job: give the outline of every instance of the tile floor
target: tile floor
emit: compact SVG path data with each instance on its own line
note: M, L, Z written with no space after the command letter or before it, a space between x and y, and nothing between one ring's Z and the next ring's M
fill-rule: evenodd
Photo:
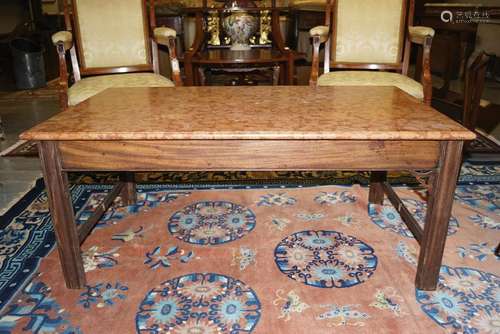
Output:
M34 100L12 101L8 102L0 101L0 116L4 124L5 132L5 140L0 141L0 151L17 142L19 133L50 117L58 111L58 104L57 100L42 99L44 100ZM34 183L41 175L40 167L38 159L34 158L14 157L10 158L0 157L0 216L25 193L31 188Z

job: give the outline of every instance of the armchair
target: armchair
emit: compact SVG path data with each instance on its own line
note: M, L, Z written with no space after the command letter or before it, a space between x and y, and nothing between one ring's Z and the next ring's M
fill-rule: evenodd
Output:
M58 51L60 76L59 87L60 106L63 110L84 100L110 87L156 87L182 85L175 47L175 30L164 27L156 27L154 8L155 0L149 0L149 16L145 0L108 0L104 2L97 0L72 0L70 5L64 0L64 9L66 30L55 33L51 38ZM167 46L172 68L172 81L159 74L158 43ZM68 51L71 62L74 84L69 86L66 58Z
M310 34L313 40L313 59L310 80L310 85L328 86L333 85L358 85L395 86L430 105L432 96L432 86L430 68L430 52L434 32L433 28L413 26L414 6L414 0L383 0L379 1L365 0L328 0L326 8L325 25L312 28ZM419 82L407 77L410 57L410 48L412 43L419 45L423 48L422 67L423 71ZM325 42L324 73L319 77L319 48ZM330 72L330 68L343 70L348 69L353 71L338 71Z

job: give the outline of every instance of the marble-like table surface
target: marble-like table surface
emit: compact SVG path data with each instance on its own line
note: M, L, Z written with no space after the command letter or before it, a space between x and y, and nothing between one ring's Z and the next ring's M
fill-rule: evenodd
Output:
M115 88L109 89L61 113L23 133L20 138L30 140L167 140L254 139L271 140L275 139L314 140L469 140L475 138L474 134L446 116L394 87L327 87L289 86L241 87L186 87L164 88Z

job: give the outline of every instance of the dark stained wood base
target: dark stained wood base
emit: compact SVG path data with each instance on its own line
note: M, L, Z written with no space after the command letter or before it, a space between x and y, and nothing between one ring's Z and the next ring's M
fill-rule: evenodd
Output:
M423 235L421 243L416 279L416 287L422 290L435 290L437 285L448 228L449 221L454 198L454 194L461 164L463 142L459 141L441 142L439 165L436 174L432 176L431 185L427 202L427 210Z
M61 158L58 147L56 142L44 141L39 143L39 154L46 187L48 196L49 207L56 237L61 265L67 287L71 289L83 288L86 282L80 247L80 243L73 211L66 173L62 171L61 164Z
M135 174L132 172L126 172L121 175L121 178L124 184L124 186L120 193L120 195L122 199L124 205L132 205L136 203L137 199L136 187L135 178Z
M86 282L79 245L117 195L122 195L125 204L133 204L136 199L136 194L133 171L182 170L186 171L205 170L332 170L336 169L372 171L368 202L382 205L385 193L396 208L421 246L416 278L416 287L423 290L432 290L436 289L453 199L453 195L461 161L462 141L385 140L209 140L95 141L42 141L39 146L44 176L49 196L49 203L58 243L58 248L67 288L82 288ZM99 170L123 172L120 184L115 187L94 215L89 223L77 229L74 219L65 172L78 170ZM420 227L394 191L386 181L387 170L432 170L432 177L428 200L428 207L424 229Z

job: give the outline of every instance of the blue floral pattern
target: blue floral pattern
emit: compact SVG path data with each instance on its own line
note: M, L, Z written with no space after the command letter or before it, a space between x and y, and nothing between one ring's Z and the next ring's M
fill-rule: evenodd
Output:
M457 186L455 193L455 198L461 202L472 207L496 213L500 213L500 185L467 185L465 186Z
M369 214L372 222L382 229L391 231L405 237L413 238L413 235L401 218L398 212L388 200L385 200L383 205L380 210L374 209L374 206L370 206ZM426 208L426 204L424 201L412 199L403 199L402 201L415 218L420 225L423 226L425 220ZM447 235L449 236L454 234L458 231L459 223L455 217L451 216L449 222Z
M472 243L467 246L463 246L457 247L457 252L460 258L469 258L474 259L480 262L484 262L492 255L498 261L500 261L500 257L494 256L495 246L490 246L487 241L480 243Z
M239 239L254 229L256 222L256 218L254 214L251 210L230 202L222 201L205 201L195 203L186 207L182 210L177 212L172 215L168 223L168 228L171 234L179 239L189 243L201 245L212 245L225 243Z
M268 207L277 206L290 206L296 204L297 200L293 197L289 196L285 193L279 193L277 194L269 194L261 196L259 201L257 203L258 206L270 206Z
M499 220L495 220L487 216L481 214L477 214L475 215L467 217L475 224L481 227L481 228L495 230L500 230L500 218Z
M416 299L421 305L421 309L432 319L442 327L466 334L483 333L500 333L500 305L499 301L500 293L500 278L496 275L471 268L454 268L442 265L440 275L440 280L437 291L431 292L416 290Z
M73 327L68 319L69 315L57 302L57 301L49 296L51 289L41 281L31 281L23 290L16 303L10 304L7 311L0 317L0 333L13 333L18 324L23 324L22 332L39 333L81 334L80 329Z
M403 259L407 262L415 266L417 266L418 253L414 246L408 245L404 242L403 241L399 241L398 245L396 247L396 251L398 256Z
M114 283L116 284L108 283L100 283L94 286L86 286L87 291L83 292L80 296L79 304L80 304L85 308L90 308L94 303L98 309L107 306L113 306L118 300L122 300L126 298L126 294L125 294L128 289L128 287L119 282Z
M179 247L175 246L168 247L167 251L163 255L161 251L161 246L157 246L153 251L146 253L146 259L143 263L147 265L152 269L156 269L161 267L166 268L170 267L173 261L179 261L182 263L188 263L194 256L194 251L187 251L179 249Z
M327 305L322 305L323 308L327 308L328 310L320 314L315 318L318 320L327 320L329 323L329 327L336 326L334 327L343 326L364 326L366 318L367 319L371 317L368 314L357 309L361 305L344 305L331 304Z
M314 231L310 230L295 233L282 240L275 249L275 261L279 269L290 278L311 286L323 288L346 288L362 283L374 273L377 265L377 258L372 247L353 237L334 231Z
M139 307L139 311L136 316L136 327L138 333L156 333L165 332L186 333L228 333L232 334L251 333L255 328L260 318L261 312L261 304L254 291L244 283L231 277L213 273L193 273L166 281L149 292Z

